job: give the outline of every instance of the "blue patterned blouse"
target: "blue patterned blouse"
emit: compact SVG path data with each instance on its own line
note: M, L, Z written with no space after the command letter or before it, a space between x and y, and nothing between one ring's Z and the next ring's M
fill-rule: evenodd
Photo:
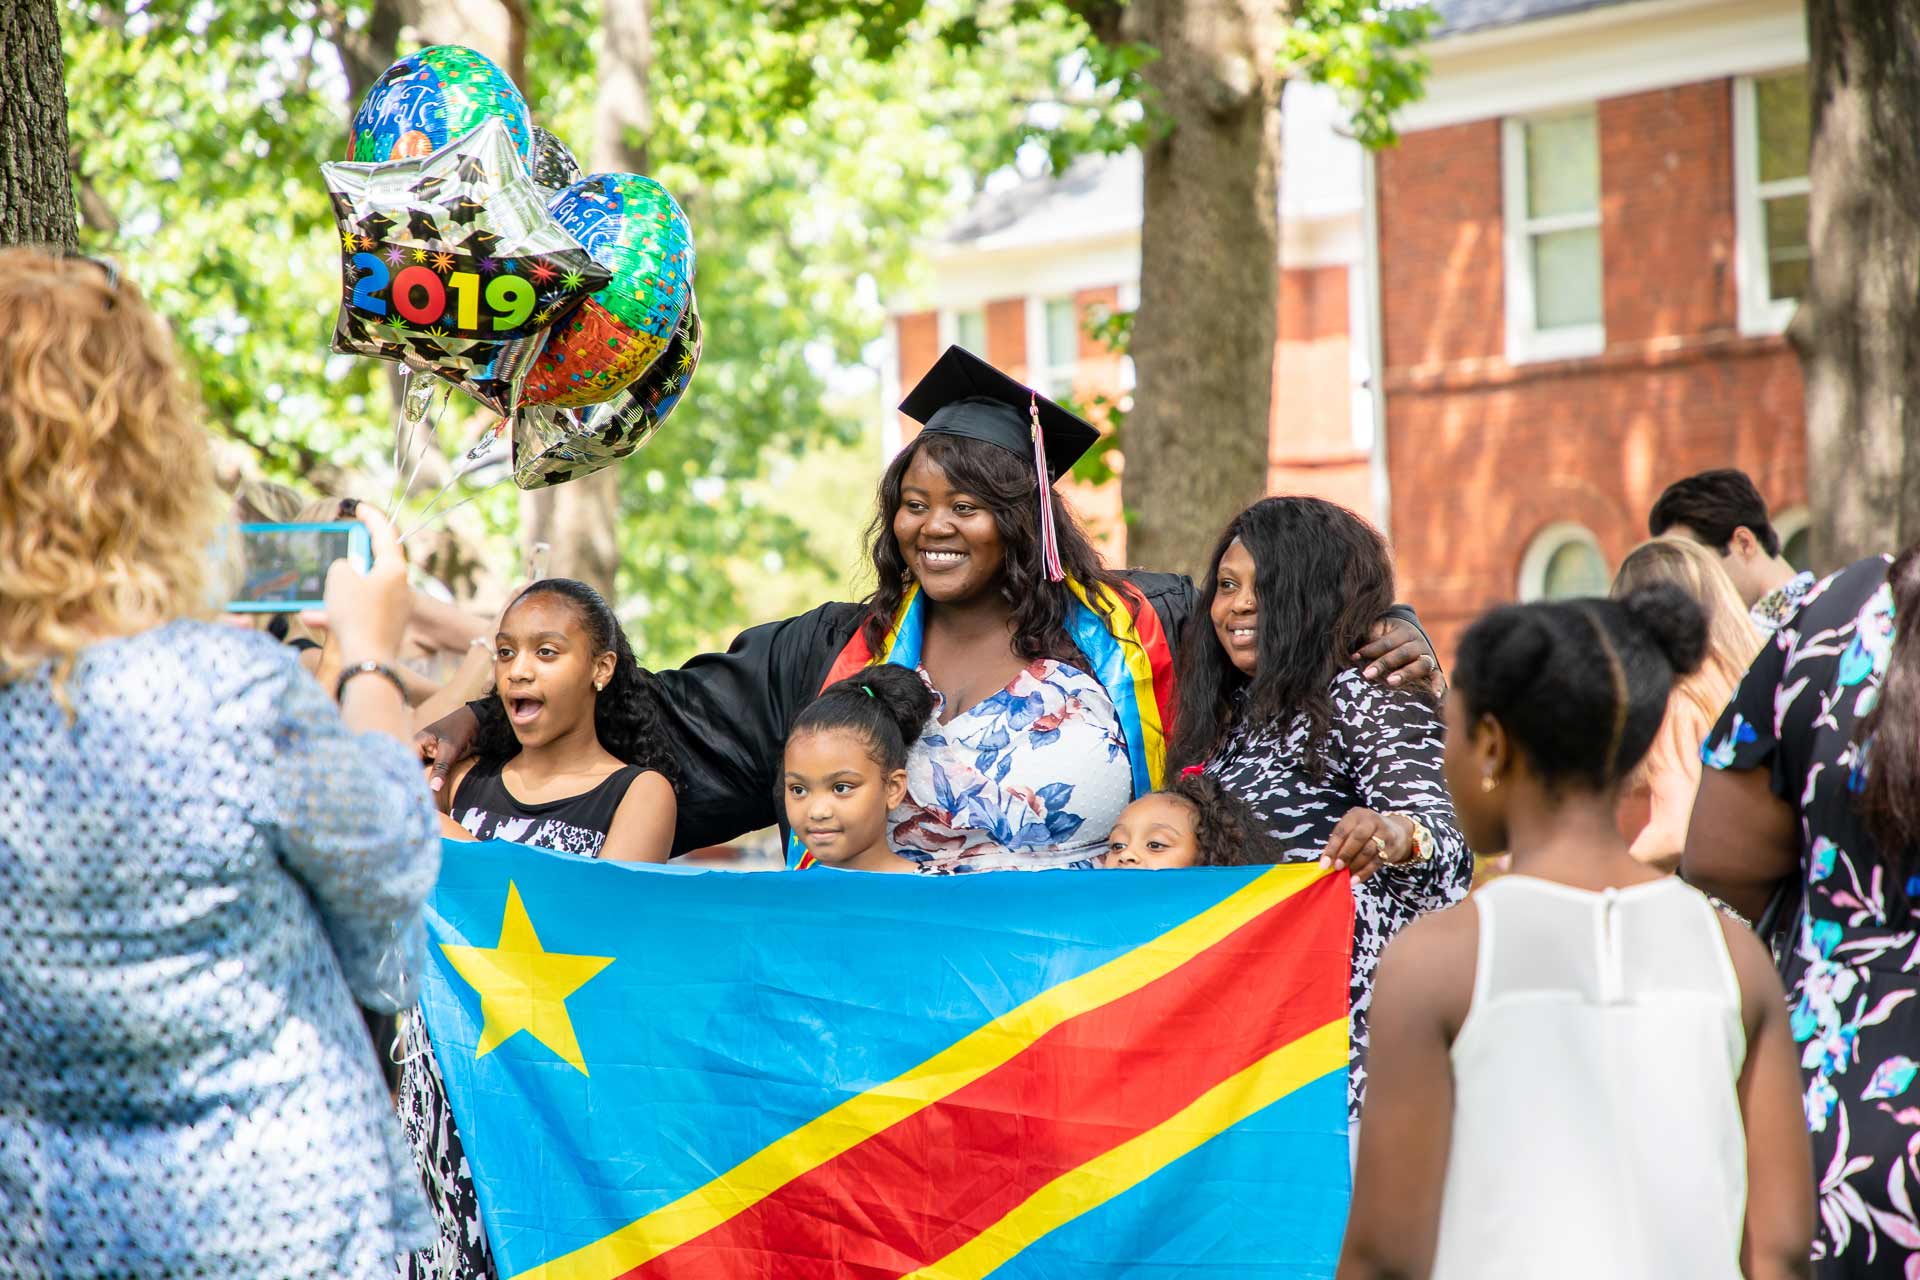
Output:
M420 906L438 871L437 819L409 752L391 738L351 735L317 685L267 637L214 624L180 622L83 650L63 689L71 719L44 675L0 686L0 1259L4 1273L46 1277L355 1278L391 1275L396 1255L431 1238L426 1206L354 998L383 1011L410 1004L425 951Z

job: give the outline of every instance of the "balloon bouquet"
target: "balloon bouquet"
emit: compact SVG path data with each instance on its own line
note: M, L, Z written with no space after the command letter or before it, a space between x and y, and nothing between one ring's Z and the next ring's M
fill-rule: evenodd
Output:
M432 46L396 61L371 87L354 117L346 162L323 163L342 246L342 299L332 349L401 363L401 430L396 430L396 473L429 412L437 385L459 389L499 417L467 451L454 477L473 472L511 435L511 478L524 490L578 479L634 452L656 432L682 398L701 357L701 326L693 292L694 250L687 218L665 187L645 176L617 173L584 175L562 141L532 123L527 103L509 77L481 53L459 46Z

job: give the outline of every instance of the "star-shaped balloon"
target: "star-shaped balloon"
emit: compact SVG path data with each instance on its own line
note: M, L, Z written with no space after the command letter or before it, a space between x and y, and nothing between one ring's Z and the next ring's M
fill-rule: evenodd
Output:
M332 344L335 351L392 359L394 349L414 369L445 378L497 414L511 413L523 378L553 323L610 280L610 275L556 219L520 158L506 124L490 117L471 132L426 157L377 163L323 163L342 237L342 302Z

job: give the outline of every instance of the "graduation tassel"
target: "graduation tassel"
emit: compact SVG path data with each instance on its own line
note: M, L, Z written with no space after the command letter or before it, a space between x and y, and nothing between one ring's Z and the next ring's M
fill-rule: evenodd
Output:
M1036 394L1030 392L1030 430L1039 485L1040 519L1040 538L1043 563L1048 580L1057 583L1065 579L1059 556L1057 535L1051 507L1051 483L1046 460Z

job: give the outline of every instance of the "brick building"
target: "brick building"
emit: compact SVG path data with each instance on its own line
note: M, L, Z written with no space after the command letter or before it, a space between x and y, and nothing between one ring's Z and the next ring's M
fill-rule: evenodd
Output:
M1440 0L1446 26L1427 50L1433 66L1427 98L1405 114L1401 145L1375 158L1386 461L1391 493L1391 530L1403 582L1445 650L1478 611L1505 599L1603 590L1613 565L1643 536L1651 502L1671 480L1711 466L1738 465L1756 477L1786 536L1805 531L1805 458L1801 376L1781 334L1807 265L1805 21L1799 0Z
M1338 111L1323 93L1290 85L1285 102L1279 321L1268 488L1316 494L1349 505L1382 526L1394 543L1403 597L1416 603L1445 656L1472 617L1502 600L1603 591L1618 560L1645 535L1645 513L1667 482L1710 466L1741 466L1761 485L1793 558L1804 556L1805 453L1801 374L1781 334L1806 268L1806 32L1801 0L1434 0L1443 24L1426 49L1432 68L1425 99L1403 114L1399 146L1369 157L1339 132ZM948 342L961 342L1047 390L1118 394L1131 384L1126 364L1085 335L1088 317L1138 296L1139 160L1125 156L986 195L929 255L931 284L890 318L888 455L911 431L889 409ZM1079 492L1073 498L1122 561L1117 494Z

